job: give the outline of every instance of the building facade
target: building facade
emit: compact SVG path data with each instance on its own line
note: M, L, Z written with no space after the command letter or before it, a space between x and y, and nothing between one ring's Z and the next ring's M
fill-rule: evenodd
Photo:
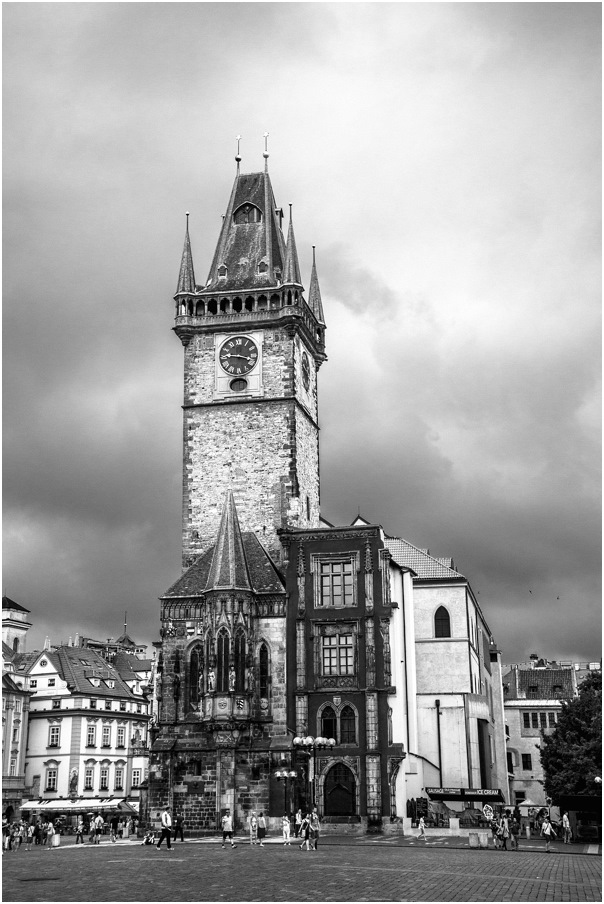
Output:
M317 805L324 819L355 821L367 828L403 827L409 798L446 784L507 795L500 656L468 581L451 566L359 517L350 527L334 527L321 519L319 492L318 370L325 359L325 321L314 256L308 296L302 284L291 215L286 239L282 233L282 210L275 203L265 155L264 172L241 174L240 161L207 280L200 286L195 281L188 222L175 300L175 331L184 349L182 574L161 598L161 637L154 690L154 724L146 816L153 823L166 803L182 813L191 832L215 831L227 806L239 827L260 810L278 822L284 810Z
M21 656L16 666L16 675L26 678L31 694L29 728L25 761L25 781L30 797L22 806L29 816L46 810L67 815L98 810L107 813L126 803L123 812L132 812L137 808L141 784L146 780L148 767L148 702L142 692L134 693L121 677L119 672L94 650L71 646L57 646Z
M554 729L563 703L577 696L577 672L574 667L556 668L535 657L525 668L513 666L503 676L503 684L506 726L507 730L507 762L512 803L520 805L526 803L537 810L548 805L544 788L544 774L540 758L539 746L542 731L549 733Z

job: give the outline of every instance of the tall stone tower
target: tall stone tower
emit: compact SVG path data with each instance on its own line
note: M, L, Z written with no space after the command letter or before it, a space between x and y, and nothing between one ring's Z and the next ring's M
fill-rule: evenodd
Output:
M236 156L237 172L208 276L204 284L196 284L189 236L188 221L176 296L175 331L184 346L183 503L183 568L187 568L215 540L226 492L233 491L243 529L254 532L278 564L282 557L277 532L282 527L312 528L319 525L319 447L317 372L325 357L324 344L325 324L314 258L308 298L304 296L290 207L288 235L285 241L281 228L283 212L276 204L268 172L268 154L265 150L264 172L241 174L240 157Z

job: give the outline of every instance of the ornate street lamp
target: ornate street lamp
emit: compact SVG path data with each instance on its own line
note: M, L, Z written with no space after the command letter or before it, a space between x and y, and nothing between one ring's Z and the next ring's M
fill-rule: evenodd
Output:
M298 773L294 770L289 771L286 769L279 770L274 773L274 777L279 781L284 781L284 814L288 813L287 804L287 794L288 782L296 779Z
M293 740L294 747L298 750L305 751L309 757L309 769L308 780L310 787L310 804L311 810L315 805L314 784L316 760L317 751L328 748L331 749L337 744L335 738L316 737L308 736L306 737L295 737Z

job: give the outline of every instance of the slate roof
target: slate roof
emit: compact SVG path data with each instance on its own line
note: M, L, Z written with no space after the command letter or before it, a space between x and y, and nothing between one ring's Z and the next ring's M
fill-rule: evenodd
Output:
M194 294L196 289L192 255L190 243L188 224L188 213L187 215L185 239L177 287L177 295L183 293L190 294Z
M319 324L325 325L324 315L319 284L316 267L315 254L315 249L313 245L313 261L308 298L308 305L313 313Z
M242 541L250 588L255 594L272 593L283 593L285 589L285 583L279 572L261 543L253 532L242 532ZM215 548L213 545L201 555L196 561L166 592L160 599L203 596L207 591L208 578Z
M2 609L11 609L16 611L20 611L29 613L31 611L12 600L6 596L2 596Z
M399 565L407 567L414 571L418 580L437 580L464 581L467 579L452 567L452 559L438 558L430 555L427 550L423 550L400 538L386 537L385 544L391 553L393 558Z
M139 659L136 655L120 652L115 654L112 661L112 665L119 673L123 680L127 681L138 680L140 672L151 672L153 661L149 659Z
M268 172L242 174L238 172L234 184L206 285L197 287L198 293L222 291L226 292L251 290L255 288L276 287L278 283L275 272L278 268L283 273L285 261L285 244L276 212L276 204ZM233 216L237 209L246 202L255 205L262 213L262 222L235 224ZM227 277L222 279L218 275L218 268L223 265L227 266ZM259 272L259 264L264 261L270 268L264 272Z
M229 491L224 504L216 542L206 586L207 591L213 590L228 589L250 590L251 586L243 546L243 541L232 491Z

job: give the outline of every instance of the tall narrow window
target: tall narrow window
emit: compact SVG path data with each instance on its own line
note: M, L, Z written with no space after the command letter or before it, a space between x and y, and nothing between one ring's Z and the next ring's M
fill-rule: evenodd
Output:
M141 770L137 768L132 770L132 788L138 787L141 783Z
M93 790L93 783L94 771L93 767L85 767L84 786L84 790Z
M49 731L48 747L59 747L60 743L60 726L50 726Z
M218 692L228 692L229 650L229 635L225 629L221 629L218 634L217 639L217 688Z
M123 790L123 781L124 771L122 767L115 767L115 790Z
M434 621L435 627L435 637L451 637L450 618L449 613L442 605L436 612Z
M333 738L337 740L336 716L334 710L328 706L322 711L321 718L321 736L328 738Z
M102 791L108 790L109 786L109 767L101 767L100 772L100 786L99 790Z
M57 778L58 772L57 768L47 768L46 779L46 791L57 791Z
M117 741L116 746L119 748L125 748L125 726L118 726L117 731Z
M202 684L203 680L203 652L202 647L198 645L193 648L190 655L189 674L189 709L197 709L200 701L203 690Z
M355 714L353 710L350 706L345 706L342 711L340 717L340 724L341 744L356 744L356 725Z
M87 729L87 733L86 746L90 747L94 747L96 744L96 727L93 725L88 725Z
M261 698L268 698L269 694L269 663L268 650L266 645L262 644L259 655L259 689Z
M235 687L236 692L241 693L245 691L245 672L246 650L245 634L240 629L235 636L235 648L234 652L235 660L235 670L236 674Z
M102 733L102 747L111 747L111 726L103 726Z

